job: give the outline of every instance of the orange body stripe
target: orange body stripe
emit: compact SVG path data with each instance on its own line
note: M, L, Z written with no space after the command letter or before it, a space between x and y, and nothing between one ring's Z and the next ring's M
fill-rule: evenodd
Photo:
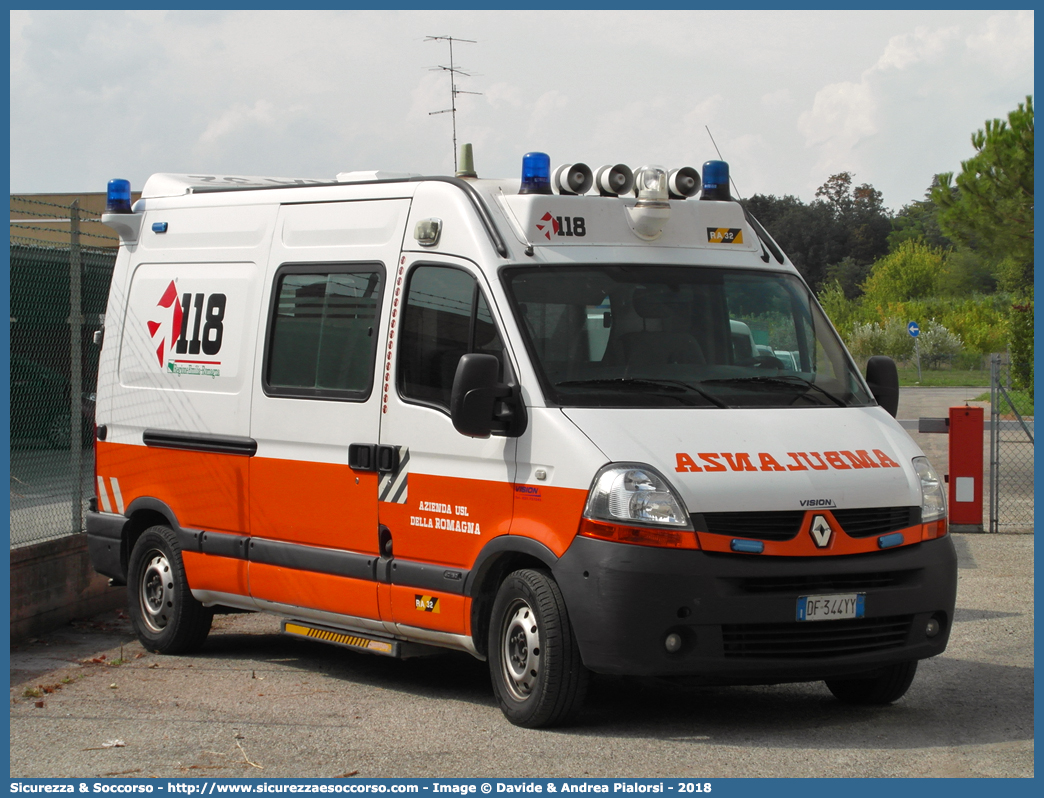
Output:
M369 554L378 554L377 511L377 474L372 472L357 472L344 465L254 457L250 459L251 496L250 501L250 535L257 537Z
M97 441L96 473L106 477L118 477L126 507L137 497L145 496L158 498L169 505L183 528L242 534L248 534L249 458L243 456L185 451Z
M470 568L482 547L493 538L508 533L512 514L513 490L509 483L439 476L411 472L408 477L408 503L380 502L378 511L381 523L387 526L392 534L395 555L407 560L431 563L465 569Z
M517 492L514 507L514 516L510 527L511 534L528 537L544 544L557 556L561 557L571 544L577 533L587 497L588 490L583 489L561 488L537 485L538 494ZM516 486L529 489L535 486Z
M444 593L431 590L399 585L391 585L390 594L392 609L392 621L401 624L457 634L465 634L464 614L465 600L463 596ZM438 598L439 613L419 611L416 606L416 595L423 593Z
M378 619L377 586L375 582L294 569L254 562L249 562L250 593L256 598L347 615Z
M247 564L245 560L207 555L198 552L184 551L182 557L188 582L192 589L213 591L248 596Z

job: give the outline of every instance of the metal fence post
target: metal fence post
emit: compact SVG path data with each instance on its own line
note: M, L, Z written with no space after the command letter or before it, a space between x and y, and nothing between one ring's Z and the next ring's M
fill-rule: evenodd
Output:
M81 269L79 201L74 199L70 209L69 311L70 351L70 468L75 483L72 492L72 534L80 533L83 528L83 492L81 420L82 408L82 328L83 320L81 306Z
M990 359L990 406L991 410L990 439L990 495L989 532L996 534L999 530L999 414L999 402L998 391L1000 376L1000 354L991 354Z

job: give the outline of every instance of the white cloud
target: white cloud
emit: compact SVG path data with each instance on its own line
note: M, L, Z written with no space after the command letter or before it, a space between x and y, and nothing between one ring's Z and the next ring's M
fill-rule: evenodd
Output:
M715 94L697 103L684 117L684 124L686 132L692 133L694 132L705 133L704 127L712 125L720 120L726 108L725 98L720 94Z
M983 32L969 35L966 40L967 48L974 56L998 70L1009 74L1028 67L1032 71L1034 55L1034 11L1020 11L1013 14L999 14L988 18Z
M411 97L411 103L408 113L408 119L419 121L426 118L433 112L449 107L449 83L448 78L441 74L431 72L420 79L410 93Z
M427 34L450 34L478 42L454 47L455 64L473 74L459 85L483 96L458 96L457 140L474 142L481 175L515 175L522 153L543 148L554 162L698 165L717 156L704 128L708 125L744 192L811 195L830 173L847 168L886 192L886 202L897 205L922 195L934 172L953 169L971 153L967 137L988 118L1003 116L1033 90L1032 13L966 11L742 12L694 11L190 11L144 12L62 10L11 13L10 140L11 188L16 191L85 190L119 173L139 186L152 171L214 170L229 173L322 176L350 168L445 173L452 168L450 115L429 115L450 105L448 76L428 69L449 59L445 44L425 42ZM704 31L743 30L716 56L691 44Z
M541 94L532 105L529 118L529 130L531 134L535 135L547 132L548 123L564 117L561 111L569 106L569 98L557 89L552 89Z
M228 109L208 125L199 138L199 142L204 145L212 144L242 131L243 127L250 126L270 127L276 119L272 103L262 99L257 101L251 106L240 103Z
M952 42L958 38L960 28L953 26L933 31L925 27L918 27L914 33L895 36L889 42L883 54L873 69L882 70L892 68L902 70L921 62L937 62L942 58Z
M878 132L875 120L877 105L870 82L865 80L859 83L846 82L829 85L817 92L812 109L799 117L799 124L809 146L824 145L830 150L840 153L849 151L861 140Z
M26 27L31 24L31 17L29 11L19 10L11 10L10 15L10 67L12 74L24 67L24 57L29 46L24 34Z
M858 172L885 192L885 203L897 206L920 196L920 192L897 196L893 188L916 170L927 187L933 173L951 170L970 154L967 137L1000 107L1009 110L1022 98L1020 88L1005 96L1004 88L1022 86L1032 93L1032 12L993 14L978 25L917 26L913 31L890 36L880 56L854 80L832 83L817 90L809 108L798 116L797 127L814 158L810 166L808 185L816 185L829 175L843 170ZM980 65L985 61L993 65L993 74L986 74Z
M148 24L153 26L163 24L167 17L169 11L163 10L127 10L125 13L128 18Z
M790 107L794 101L789 88L784 87L773 92L761 96L760 103L767 109L773 111L781 110Z
M524 103L524 96L523 92L519 86L502 82L498 82L487 88L482 92L490 105L494 108L498 108L502 106L508 106L517 109L522 107Z

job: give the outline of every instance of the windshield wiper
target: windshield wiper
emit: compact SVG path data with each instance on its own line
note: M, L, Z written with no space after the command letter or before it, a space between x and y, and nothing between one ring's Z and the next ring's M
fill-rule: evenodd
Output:
M826 390L812 381L797 375L781 375L777 376L760 376L727 378L704 380L705 383L738 383L769 386L774 385L785 385L794 387L805 386L812 388L824 395L837 406L844 407L848 406L843 400Z
M574 386L604 386L612 388L645 388L649 387L666 388L678 391L688 391L697 394L710 403L720 408L727 409L728 405L717 398L697 387L679 380L643 378L601 378L599 379L573 380L555 383L553 387Z

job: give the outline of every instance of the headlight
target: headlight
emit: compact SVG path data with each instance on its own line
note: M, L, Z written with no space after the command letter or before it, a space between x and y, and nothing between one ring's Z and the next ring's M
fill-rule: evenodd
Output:
M691 521L681 501L664 478L652 468L641 464L626 463L606 465L597 475L590 491L584 514L586 518L614 523L622 523L642 525L663 525L692 530Z
M921 494L921 523L926 523L937 520L946 516L945 492L942 481L926 457L916 457L912 461L913 466L920 480Z

